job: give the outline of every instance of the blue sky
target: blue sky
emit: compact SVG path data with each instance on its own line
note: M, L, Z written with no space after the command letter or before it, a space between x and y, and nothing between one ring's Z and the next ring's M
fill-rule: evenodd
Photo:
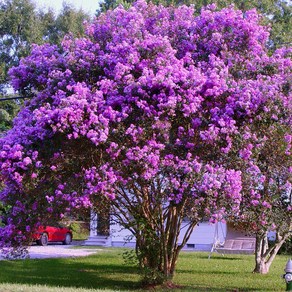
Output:
M76 9L82 8L85 12L89 12L90 14L94 15L96 10L99 6L99 0L66 0L65 2L73 5ZM60 10L61 10L63 1L65 0L33 0L38 8L46 8L50 7L54 9L57 14Z

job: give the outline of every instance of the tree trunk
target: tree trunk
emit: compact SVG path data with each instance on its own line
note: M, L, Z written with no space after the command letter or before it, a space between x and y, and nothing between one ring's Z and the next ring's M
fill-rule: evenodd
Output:
M182 236L182 243L178 244L178 240L181 229L182 217L177 207L171 207L169 211L166 217L165 216L166 221L161 223L159 228L157 230L157 225L153 226L146 221L143 221L143 229L140 225L136 231L136 252L140 265L143 277L142 284L145 286L153 286L171 282L174 276L176 266L179 254L181 250L189 238L197 222L188 223L189 225L184 231L184 236Z
M268 243L267 232L264 232L266 233L256 235L256 240L255 261L255 267L253 272L255 273L266 274L269 272L270 267L278 252L281 247L289 235L287 234L284 236L280 236L277 232L275 244L271 246L270 247Z
M255 273L266 274L270 271L269 270L271 264L267 264L264 259L260 259L262 260L256 260L256 263L255 268L253 272Z
M151 236L149 230L142 232L136 238L136 254L138 259L142 274L142 286L152 286L159 285L163 283L172 279L172 275L170 271L170 264L168 259L161 248L160 238L155 236L152 232Z
M157 285L166 284L170 285L174 275L179 253L188 240L199 219L197 217L191 218L189 222L182 231L182 225L183 219L187 217L186 213L188 200L186 199L177 204L172 203L165 199L165 195L161 191L160 181L155 184L151 185L152 189L149 190L149 186L145 187L140 187L133 184L133 189L130 193L128 189L119 188L119 196L111 203L114 208L112 212L114 220L122 226L130 231L136 239L136 255L142 276L142 285L152 288ZM180 236L183 242L178 242ZM157 186L159 190L156 190Z

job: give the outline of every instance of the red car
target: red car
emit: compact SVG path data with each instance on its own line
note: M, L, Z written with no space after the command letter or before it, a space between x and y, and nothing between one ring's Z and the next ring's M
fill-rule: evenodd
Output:
M33 235L34 242L35 241L36 241L38 245L45 246L50 242L61 242L65 245L69 245L72 241L73 235L72 237L72 233L68 228L62 227L45 226L47 227L42 226L41 225Z

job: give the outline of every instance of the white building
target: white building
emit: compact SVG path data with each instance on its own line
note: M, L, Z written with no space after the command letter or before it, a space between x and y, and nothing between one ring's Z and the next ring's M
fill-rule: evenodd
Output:
M189 239L184 249L188 250L201 251L211 251L212 248L215 241L223 244L225 240L226 234L226 223L211 224L208 222L204 222L197 225L194 230ZM110 224L110 231L108 236L98 234L97 230L98 222L98 218L96 214L92 214L91 218L90 229L90 234L89 239L85 241L84 245L97 245L101 246L124 247L135 247L135 239L129 231L123 228L118 224ZM179 244L182 240L183 234L181 234ZM184 228L182 228L182 233L183 233Z
M231 224L227 224L220 222L213 224L206 222L202 222L196 226L187 243L184 248L184 250L193 251L210 251L209 258L213 252L218 252L223 254L228 253L238 253L251 254L255 252L255 246L256 242L255 237L247 233L243 230L238 230ZM85 241L84 245L104 246L111 247L135 247L135 237L127 230L123 228L118 224L111 224L109 227L109 235L102 235L98 234L98 216L92 212L90 226L90 237ZM182 242L184 226L187 226L187 221L182 228L179 244Z

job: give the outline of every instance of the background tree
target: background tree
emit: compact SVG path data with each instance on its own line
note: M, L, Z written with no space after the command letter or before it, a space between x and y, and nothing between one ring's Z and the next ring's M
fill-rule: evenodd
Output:
M14 116L15 117L19 110L19 106L16 102L6 101L1 101L0 114L0 133L3 132L4 132L11 128L13 120Z
M91 20L90 16L81 9L77 10L71 5L63 1L63 6L61 11L57 16L52 10L44 11L39 11L39 17L42 25L41 27L43 38L43 42L47 42L59 45L66 34L71 34L75 37L82 37L84 34L84 22L87 22Z
M215 11L214 5L205 9L195 18L193 9L185 6L164 8L140 1L128 10L121 8L103 14L86 28L87 36L79 39L67 36L60 47L50 45L34 46L31 55L21 61L19 66L10 70L13 88L36 95L19 113L14 127L1 141L1 174L5 187L0 196L1 201L10 207L8 224L0 230L2 248L24 247L30 242L33 228L52 220L59 220L66 214L102 201L103 205L110 205L114 218L133 233L137 240L136 253L147 284L155 284L172 280L180 251L198 222L206 217L215 222L238 212L243 184L247 182L241 172L242 165L254 163L251 156L242 155L249 134L253 138L259 129L256 125L280 115L282 109L290 108L291 97L291 61L282 50L269 57L266 47L268 36L266 29L259 24L260 18L254 10L243 13L232 8ZM187 217L188 223L182 232L182 223ZM184 235L180 244L179 235Z
M13 97L8 89L8 69L18 65L21 58L27 56L30 52L32 44L41 44L45 42L49 42L53 44L59 45L64 36L69 33L76 37L81 37L84 33L84 29L83 22L90 19L89 15L85 14L82 10L77 11L71 6L65 3L61 12L57 15L51 10L45 11L37 9L34 3L30 0L6 0L0 2L0 94L5 95L9 94ZM18 111L21 101L10 100L0 103L0 131L6 130L11 126L13 118Z
M0 4L0 44L1 76L0 85L3 92L3 87L7 85L7 72L10 67L17 65L21 57L28 55L31 43L43 43L42 36L40 29L40 21L37 16L34 4L29 0L11 0L7 1L2 1Z
M1 78L0 82L1 90L7 85L7 71L13 66L18 65L19 61L22 57L27 56L30 52L32 44L40 44L47 42L59 45L65 34L71 33L76 37L81 37L84 33L84 29L83 22L91 18L81 10L77 11L71 6L65 3L63 4L63 8L59 15L55 15L52 10L44 11L37 9L34 3L30 0L6 0L0 2L0 46Z

